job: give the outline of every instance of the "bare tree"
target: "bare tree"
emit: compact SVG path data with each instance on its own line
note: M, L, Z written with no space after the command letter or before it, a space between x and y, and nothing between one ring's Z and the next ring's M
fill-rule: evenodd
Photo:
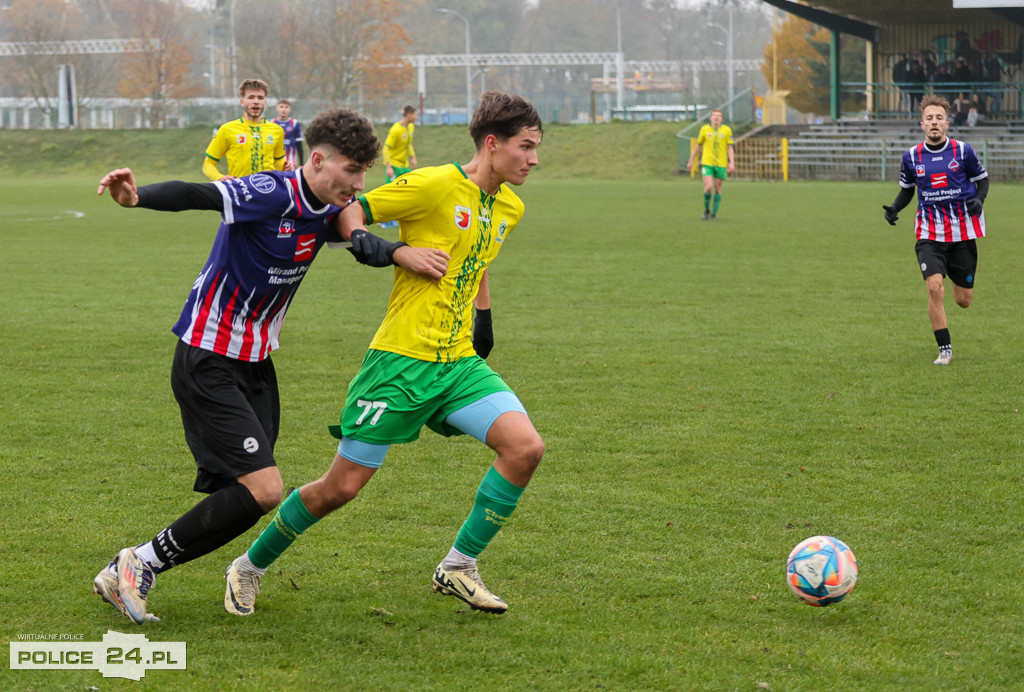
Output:
M119 91L124 97L149 99L150 104L149 123L152 128L164 127L169 100L191 97L199 93L198 87L190 83L188 77L197 48L194 41L186 34L190 11L181 0L151 0L143 3L129 4L127 10L137 38L143 39L147 46L144 52L126 54L124 74L119 84Z
M306 38L299 45L299 53L305 65L304 83L307 91L316 93L332 103L358 102L362 99L386 98L389 94L405 88L412 79L411 67L399 65L397 60L409 43L405 30L394 21L401 7L395 0L318 0L308 4L310 13Z

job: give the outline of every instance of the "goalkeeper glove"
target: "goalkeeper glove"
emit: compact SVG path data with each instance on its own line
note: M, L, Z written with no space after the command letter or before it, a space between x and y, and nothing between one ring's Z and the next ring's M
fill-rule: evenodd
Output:
M400 247L408 245L402 241L391 243L384 239L369 233L366 229L357 228L352 231L350 239L352 245L349 249L359 263L374 267L383 267L393 264L393 254Z
M472 341L474 349L480 357L486 359L493 348L494 342L491 313L490 309L482 310L477 308L473 329Z

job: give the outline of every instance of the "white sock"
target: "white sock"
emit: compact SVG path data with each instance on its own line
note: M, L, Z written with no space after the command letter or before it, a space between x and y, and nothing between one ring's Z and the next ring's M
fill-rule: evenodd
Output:
M239 559L239 567L248 571L253 571L259 574L260 576L264 575L268 568L260 568L254 565L249 558L247 551Z
M477 563L477 559L464 554L459 551L453 546L445 558L443 562L445 569L455 569L462 570L475 568Z
M157 558L152 541L135 548L136 555L145 562L149 564L150 567L158 569L163 567L164 563Z

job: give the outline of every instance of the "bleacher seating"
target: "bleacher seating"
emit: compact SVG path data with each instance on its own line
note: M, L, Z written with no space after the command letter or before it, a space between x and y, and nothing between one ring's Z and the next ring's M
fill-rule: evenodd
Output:
M803 126L767 126L748 133L746 137L787 137L790 179L886 180L895 181L898 177L900 161L906 149L923 141L924 136L918 122L909 120L850 120ZM979 124L974 127L960 126L950 128L948 136L971 143L994 179L1024 179L1024 121L1005 120Z

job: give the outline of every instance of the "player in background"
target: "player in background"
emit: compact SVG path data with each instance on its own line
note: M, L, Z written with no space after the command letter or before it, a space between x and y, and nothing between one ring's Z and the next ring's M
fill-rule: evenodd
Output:
M391 126L385 140L382 152L382 156L385 168L386 182L390 182L414 169L417 163L413 145L413 141L417 109L410 105L406 105L403 110L403 117ZM382 228L389 228L397 226L397 222L389 221L380 224Z
M257 79L249 79L240 83L238 88L243 114L241 118L227 122L219 127L205 153L202 171L212 181L240 177L262 171L295 169L286 161L284 146L285 133L279 125L264 119L263 115L269 90L268 83ZM228 175L224 176L217 168L218 163L226 154L228 163Z
M933 364L948 365L954 356L944 304L944 279L948 275L953 284L955 302L966 309L972 303L977 261L977 239L985 236L984 202L989 190L988 174L970 144L947 138L950 104L943 98L929 94L921 99L921 126L925 134L924 142L908 149L902 157L899 184L901 189L891 205L883 205L885 220L895 226L899 212L910 203L917 188L918 204L915 225L917 259L926 285L928 316L940 352Z
M721 192L723 184L729 173L735 172L734 145L732 129L723 123L723 116L721 110L715 109L710 116L710 124L706 124L700 129L695 147L686 165L686 170L692 170L699 156L704 187L704 210L702 219L715 219L721 202Z
M477 558L508 520L544 453L544 444L518 398L483 359L492 344L483 344L479 327L471 329L473 308L490 309L487 270L524 213L524 203L507 185L521 185L538 161L536 150L542 138L542 121L533 106L519 96L487 91L474 114L469 128L476 148L472 161L418 169L365 194L341 214L342 233L359 233L365 224L398 218L403 241L442 249L452 257L442 281L434 283L397 268L387 311L358 373L350 383L339 425L331 429L341 442L326 474L287 496L274 519L247 551L228 566L225 609L237 615L251 615L263 574L297 537L327 515L354 499L382 464L390 445L415 441L424 425L444 436L468 434L485 443L497 456L478 488L474 504L451 549L434 571L431 588L442 594L457 596L475 609L502 614L508 605L484 586L477 568Z
M301 122L291 117L292 103L286 99L279 99L276 105L277 117L272 121L281 127L284 132L284 147L286 159L295 169L304 163L304 140Z
M309 267L324 243L339 233L338 215L364 187L365 173L377 157L380 145L370 122L355 112L334 108L318 115L309 126L310 159L298 171L261 173L203 184L173 181L138 187L130 168L113 170L101 179L98 194L106 189L120 206L170 211L197 209L216 211L222 215L211 253L193 286L173 332L178 338L171 371L171 385L180 408L186 441L194 456L197 472L193 489L208 496L141 545L125 548L94 578L94 591L138 624L154 617L147 613L147 599L156 575L213 551L248 530L281 501L282 481L273 453L280 422L278 384L270 352L277 349L284 315ZM361 263L380 267L398 263L413 275L419 271L427 282L441 278L448 264L442 251L390 243L365 232L345 231L341 235L352 243L351 251ZM144 505L132 505L135 512L144 512Z

